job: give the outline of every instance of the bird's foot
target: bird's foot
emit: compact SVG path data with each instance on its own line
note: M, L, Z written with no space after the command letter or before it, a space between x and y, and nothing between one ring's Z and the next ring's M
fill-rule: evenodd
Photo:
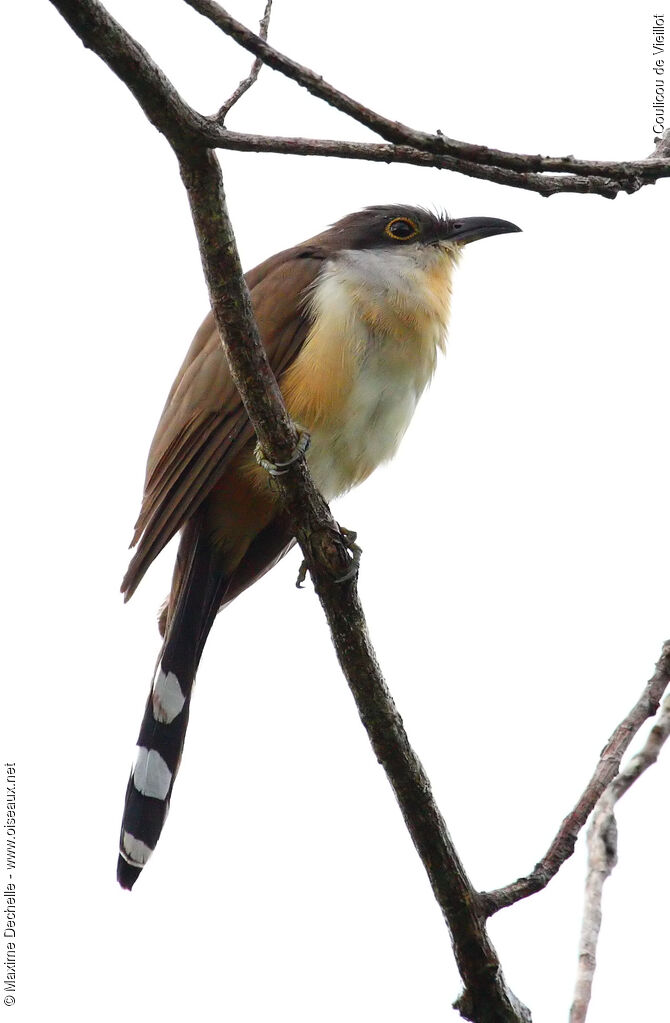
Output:
M254 454L256 461L270 476L275 477L285 474L290 466L304 456L309 446L311 438L309 432L298 424L294 423L298 436L298 442L291 457L287 461L275 463L267 459L259 441L257 442L254 450Z
M359 569L362 552L362 548L356 543L357 535L355 531L347 529L338 524L339 531L344 543L345 548L350 552L351 558L351 567L344 575L334 580L337 583L343 583L356 575ZM302 588L307 575L308 567L306 560L302 560L296 582L296 588Z
M308 569L307 561L304 558L301 563L295 585L297 589L298 588L304 588L303 584L304 584L307 575Z
M344 542L345 547L350 554L351 558L351 567L345 574L334 581L337 583L342 583L357 575L360 565L362 553L362 548L356 543L357 537L357 533L342 526L338 523L339 530Z

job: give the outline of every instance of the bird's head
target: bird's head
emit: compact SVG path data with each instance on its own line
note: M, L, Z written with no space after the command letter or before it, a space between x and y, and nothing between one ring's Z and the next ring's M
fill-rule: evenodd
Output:
M441 348L448 321L452 270L464 245L479 239L521 230L514 224L500 219L485 217L454 218L419 207L403 205L372 206L346 216L298 249L296 255L317 255L326 261L324 270L310 291L310 300L314 309L318 290L322 299L331 295L326 283L336 284L340 295L346 295L345 308L361 306L363 318L376 322L379 328L392 332L408 325L417 325L425 336L437 337Z
M434 246L456 250L473 241L501 234L521 231L519 227L509 221L487 217L451 218L444 213L435 213L424 208L400 205L370 206L347 216L337 222L326 232L333 246L342 249L382 249L398 251L409 246Z

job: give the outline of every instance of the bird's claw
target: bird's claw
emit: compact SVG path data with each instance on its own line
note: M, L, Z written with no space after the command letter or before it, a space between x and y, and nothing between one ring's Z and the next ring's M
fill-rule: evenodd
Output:
M344 575L334 580L335 583L343 583L356 575L359 569L362 552L362 548L356 543L357 535L355 531L347 529L338 524L339 531L346 550L350 552L351 558L351 567ZM296 581L296 588L303 588L303 584L306 578L308 569L307 561L303 558Z
M298 589L302 588L306 578L308 569L307 561L304 558L301 563L295 585Z
M362 548L356 543L357 535L355 531L347 529L338 524L338 525L345 547L351 556L351 567L344 575L334 580L337 583L342 583L354 577L358 573L362 554Z
M275 477L285 474L290 466L296 462L305 455L310 443L311 437L308 431L297 424L294 425L298 434L298 442L291 457L287 461L275 463L267 459L259 441L257 442L254 450L254 454L256 461L270 476Z

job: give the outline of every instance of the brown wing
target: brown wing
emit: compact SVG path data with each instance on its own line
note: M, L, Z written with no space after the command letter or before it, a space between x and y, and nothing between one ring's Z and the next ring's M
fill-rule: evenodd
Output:
M230 374L211 312L197 332L170 392L149 452L142 505L131 546L138 545L121 586L127 600L131 596L152 561L174 535L194 513L224 472L231 459L253 437L253 431ZM247 275L256 321L274 373L278 376L291 364L305 339L309 326L302 298L323 265L323 256L313 249L296 248L274 256Z

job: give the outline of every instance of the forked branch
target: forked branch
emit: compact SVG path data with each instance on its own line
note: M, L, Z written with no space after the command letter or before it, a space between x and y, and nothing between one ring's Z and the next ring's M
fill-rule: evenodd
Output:
M388 142L428 157L449 157L451 164L430 163L434 166L447 166L462 173L536 191L546 195L562 191L594 192L611 198L620 191L634 192L644 185L670 175L670 163L665 152L655 152L652 158L639 161L595 161L576 159L572 156L547 157L536 154L518 154L450 138L439 132L432 134L417 130L379 114L326 82L321 76L278 51L235 19L214 0L184 0L187 4L270 67L294 81L315 96L349 116ZM361 144L359 158L368 159Z
M187 0L189 4L220 27L267 64L285 74L387 140L384 144L257 135L230 132L214 117L207 117L189 106L144 49L120 28L99 3L74 0L57 5L87 47L95 50L117 75L121 76L156 128L170 139L215 148L296 155L318 155L336 158L407 164L445 169L509 186L534 191L545 196L561 192L590 193L613 198L622 191L632 192L670 174L670 147L667 138L648 160L620 162L575 160L571 157L546 157L510 153L415 130L383 117L325 83L320 76L283 56L209 0Z
M500 889L481 895L487 916L503 909L543 889L555 875L566 860L572 855L577 838L599 799L618 771L623 756L643 722L656 714L663 695L670 682L670 641L666 641L654 673L635 705L614 731L603 750L591 779L573 809L565 818L547 852L530 874Z

